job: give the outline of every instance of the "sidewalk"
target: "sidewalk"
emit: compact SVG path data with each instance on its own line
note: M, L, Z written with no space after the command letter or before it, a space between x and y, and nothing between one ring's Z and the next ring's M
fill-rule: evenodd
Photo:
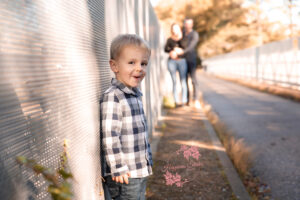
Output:
M224 167L224 163L220 157L220 152L226 154L222 146L216 146L216 143L209 132L210 131L207 127L207 119L202 110L197 110L192 107L182 107L179 108L167 110L165 115L160 122L160 125L154 135L153 147L154 163L154 174L148 179L147 194L147 199L153 200L168 199L182 199L223 200L238 199L233 193L237 187L231 188L231 180L227 179L228 175L228 165ZM158 142L154 142L157 137L159 138Z

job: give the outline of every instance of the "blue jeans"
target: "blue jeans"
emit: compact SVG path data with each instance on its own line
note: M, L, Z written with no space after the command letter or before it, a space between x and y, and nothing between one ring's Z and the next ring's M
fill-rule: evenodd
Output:
M171 76L173 83L173 95L175 102L175 103L179 103L178 92L177 94L176 87L176 81L177 83L176 76L176 72L179 71L180 80L181 84L182 94L182 104L187 103L187 84L186 80L187 74L187 69L188 71L186 60L184 59L172 60L174 59L169 59L168 62L168 69L171 75Z
M146 177L142 178L129 178L129 184L125 184L117 183L113 181L111 176L107 176L109 177L105 177L105 181L103 184L105 196L105 199L108 200L114 199L115 200L145 200L146 185L147 179Z

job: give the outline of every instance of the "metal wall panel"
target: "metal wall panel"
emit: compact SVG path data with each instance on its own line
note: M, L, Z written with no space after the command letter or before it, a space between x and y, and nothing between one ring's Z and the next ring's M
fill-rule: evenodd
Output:
M69 139L69 163L76 180L73 185L75 195L74 199L103 199L100 173L99 142L99 99L101 92L108 88L113 75L110 71L108 63L109 59L109 44L114 37L121 33L137 33L150 42L152 50L151 60L147 78L143 82L144 102L148 117L150 132L160 113L161 101L163 92L159 86L164 84L165 79L162 72L166 72L164 52L161 51L164 39L159 27L158 21L148 0L143 1L137 0L103 0L33 1L1 0L0 5L0 199L6 200L15 199L51 199L46 191L47 185L43 179L35 175L29 170L16 164L15 157L21 155L36 159L40 163L48 167L57 167L64 139Z

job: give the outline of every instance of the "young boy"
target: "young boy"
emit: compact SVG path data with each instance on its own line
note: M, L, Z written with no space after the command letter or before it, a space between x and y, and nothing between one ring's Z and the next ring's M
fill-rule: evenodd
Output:
M104 188L106 198L131 200L145 199L146 181L146 177L152 174L152 156L147 131L147 124L141 99L142 94L138 87L140 83L146 75L146 70L151 52L149 46L143 39L136 35L127 34L117 36L112 42L110 52L111 53L110 66L116 78L112 78L111 87L105 91L100 100L101 128L101 137L102 153L104 153L103 170L105 179Z

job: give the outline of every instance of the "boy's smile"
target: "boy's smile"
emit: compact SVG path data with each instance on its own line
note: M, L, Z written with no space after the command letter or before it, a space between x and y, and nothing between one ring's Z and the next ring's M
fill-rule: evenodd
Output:
M110 60L110 65L112 70L116 75L116 79L117 79L125 85L130 88L137 87L146 75L146 68L148 64L149 56L149 55L146 50L140 47L132 45L130 45L125 47L121 50L120 54L117 59L113 60Z

